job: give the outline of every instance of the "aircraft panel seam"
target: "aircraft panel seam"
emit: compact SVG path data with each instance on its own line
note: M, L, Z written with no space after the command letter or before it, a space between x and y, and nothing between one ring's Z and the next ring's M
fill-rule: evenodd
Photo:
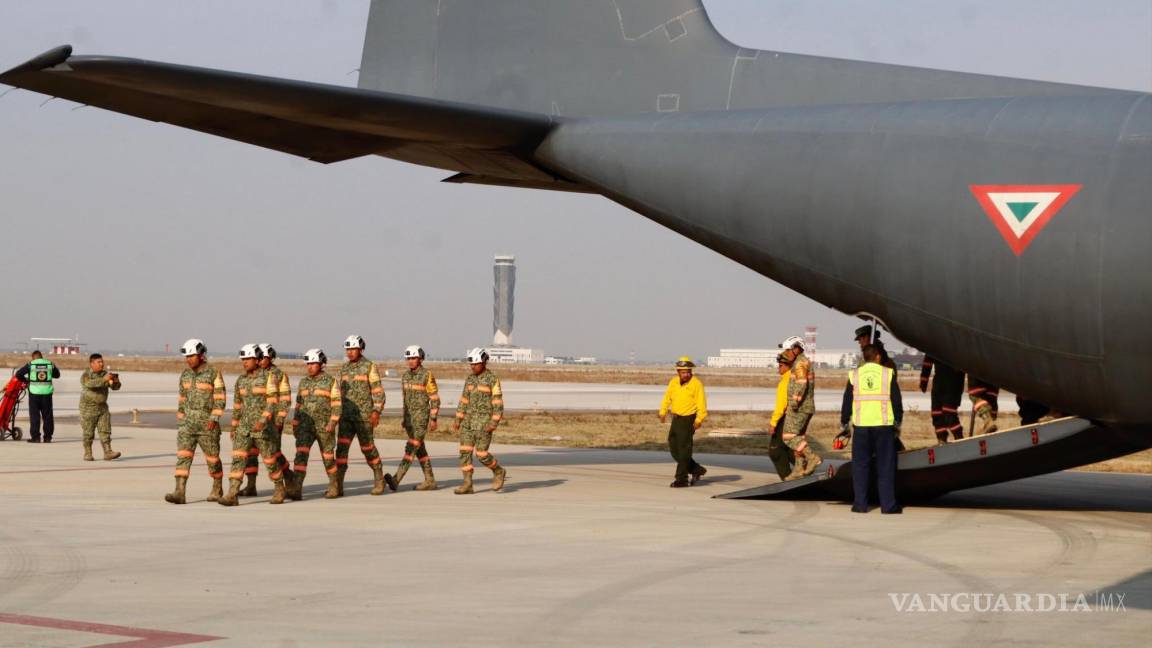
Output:
M677 21L683 21L683 19L691 15L702 11L700 7L692 9L675 16L655 27L634 37L630 37L627 33L624 21L623 13L620 8L618 0L612 0L618 18L621 34L624 40L630 42L638 41L643 39L662 29L667 31L666 26L670 23ZM685 24L685 35L687 29ZM679 38L670 40L677 40Z

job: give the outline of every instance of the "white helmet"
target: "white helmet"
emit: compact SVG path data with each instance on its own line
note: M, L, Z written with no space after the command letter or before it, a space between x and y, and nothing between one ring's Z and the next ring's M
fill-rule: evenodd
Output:
M239 352L239 357L241 360L246 359L256 359L258 360L263 358L263 353L259 345L255 344L247 344L242 346Z
M207 354L207 348L203 341L199 339L190 339L185 342L181 348L181 353L186 357L203 354Z
M473 364L486 363L489 359L489 354L484 348L478 347L470 350L467 354L467 359L468 363Z
M350 335L344 342L344 348L349 349L358 348L362 350L366 348L366 344L363 338L358 335Z
M312 364L317 363L323 365L327 363L327 358L325 353L320 349L311 349L305 352L304 357L306 364Z
M258 346L263 354L263 356L274 359L277 357L277 353L270 343L260 343Z
M406 348L404 352L404 358L407 359L418 358L422 360L426 357L425 351L418 345L411 345Z
M804 342L802 338L798 336L790 336L780 343L779 348L786 350L798 347L803 350L804 346Z

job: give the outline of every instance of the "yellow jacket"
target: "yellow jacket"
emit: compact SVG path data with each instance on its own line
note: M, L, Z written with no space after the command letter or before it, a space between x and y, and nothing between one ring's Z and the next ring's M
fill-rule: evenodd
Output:
M770 421L770 431L775 429L776 426L786 413L788 406L788 392L791 373L790 371L781 376L777 390L775 406Z
M702 423L708 415L706 405L704 385L695 375L686 383L682 385L678 376L671 379L666 390L661 406L660 415L664 417L670 410L673 415L682 416L695 415L695 423Z

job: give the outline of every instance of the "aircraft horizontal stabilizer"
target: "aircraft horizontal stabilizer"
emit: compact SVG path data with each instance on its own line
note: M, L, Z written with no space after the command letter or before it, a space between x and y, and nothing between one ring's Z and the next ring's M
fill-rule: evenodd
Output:
M424 98L133 59L72 55L72 47L62 45L0 75L2 83L154 121L163 122L327 163L373 154L469 174L544 183L556 180L530 163L530 154L553 127L553 120L546 116Z

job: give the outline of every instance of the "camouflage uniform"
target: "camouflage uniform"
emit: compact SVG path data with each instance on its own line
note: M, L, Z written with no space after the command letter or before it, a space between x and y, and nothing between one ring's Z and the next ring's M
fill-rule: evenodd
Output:
M980 422L979 430L972 430L973 434L986 434L997 431L997 427L995 422L998 415L998 402L999 388L979 379L968 375L968 392L969 398L973 405L973 410L976 417Z
M336 432L327 432L327 425L335 425L340 421L342 403L339 386L335 377L323 372L315 377L306 376L298 384L293 428L296 445L296 451L293 469L298 476L298 483L302 483L308 468L308 462L312 445L318 441L326 473L331 476L337 472L335 449L336 445Z
M370 418L371 412L382 413L386 398L379 373L375 364L363 357L356 362L345 362L340 368L340 384L342 399L342 405L336 451L336 462L341 475L347 471L350 446L354 438L359 440L361 450L368 465L375 467L381 464L381 459L374 442Z
M414 460L418 460L421 464L427 480L432 477L430 459L424 442L430 423L437 421L440 404L439 390L433 374L426 368L422 366L415 370L408 369L402 376L403 408L402 426L408 437L404 455L399 465L393 481L398 485Z
M269 398L275 398L275 412L274 421L275 427L268 436L276 454L285 462L287 461L282 452L282 431L286 421L288 412L292 402L290 382L286 374L273 364L272 366L265 370L270 374L270 390L274 386L274 391L269 391ZM259 458L258 448L252 447L245 468L245 474L252 476L253 481L258 472ZM256 495L254 482L249 484L250 492L245 494Z
M792 435L785 442L788 447L795 451L805 440L807 427L815 411L814 401L815 383L815 373L808 358L802 352L794 359L790 373L788 392L789 403L787 413L784 420L784 432L785 436Z
M187 367L181 374L179 386L179 407L177 415L179 423L177 442L178 447L176 469L177 491L166 498L168 502L184 504L184 483L188 477L197 444L204 453L209 473L215 483L210 499L218 496L219 484L223 476L223 468L220 458L220 428L209 429L209 423L218 423L226 404L226 395L223 377L217 369L205 363L197 371Z
M270 480L276 483L284 479L288 461L277 450L273 438L279 434L272 425L279 404L275 394L276 387L268 370L258 369L254 372L244 374L237 378L234 389L234 399L232 425L232 465L229 477L235 483L245 475L247 463L253 447L267 467Z
M81 386L82 390L79 405L80 423L83 435L83 442L86 448L90 448L96 435L98 435L102 444L109 444L111 437L110 414L107 401L110 390L120 390L120 384L109 385L107 381L108 371L94 372L89 368L81 375Z
M465 475L466 481L470 482L473 470L473 455L474 451L482 464L499 476L503 471L495 457L488 452L494 430L503 418L504 405L500 380L489 370L485 369L480 375L471 374L467 377L456 413L456 418L460 425L460 438L459 457L461 469ZM491 425L492 431L486 430Z

